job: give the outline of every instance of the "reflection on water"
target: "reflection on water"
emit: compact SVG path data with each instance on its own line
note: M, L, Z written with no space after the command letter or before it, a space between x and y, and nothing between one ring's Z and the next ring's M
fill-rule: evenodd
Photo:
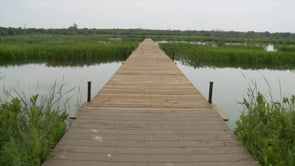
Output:
M159 45L159 44L172 43L184 43L195 44L202 45L206 45L211 44L216 42L212 42L200 41L171 41L161 40L163 41L159 41L155 42Z
M242 109L241 105L237 104L246 96L249 85L249 79L255 80L261 92L265 94L271 91L273 96L277 99L279 99L283 96L290 96L295 93L295 89L293 88L293 84L295 81L295 75L294 71L286 70L272 70L266 69L256 70L236 68L214 68L204 67L196 68L184 65L180 62L177 62L177 65L194 85L196 86L207 99L210 80L214 81L213 103L217 105L230 119L228 123L231 128L235 128L235 121L239 119ZM116 62L110 63L95 65L75 67L49 67L44 64L29 64L17 66L0 67L0 77L4 76L0 81L0 97L4 97L3 89L19 89L29 96L37 93L46 95L55 82L59 85L64 85L65 91L74 87L75 89L63 98L71 98L70 102L71 106L70 111L74 111L78 106L86 101L86 97L87 81L92 81L92 94L95 95L112 76L122 63Z
M199 89L203 95L207 98L209 89L209 83L211 80L214 81L213 102L215 104L230 118L228 124L231 128L235 128L235 121L238 120L241 113L243 109L241 105L239 104L247 94L247 89L251 83L250 79L256 82L259 89L262 93L268 95L270 91L275 99L280 99L284 96L287 97L295 94L295 90L293 87L295 80L295 75L294 71L286 70L285 71L279 70L256 70L236 68L209 68L207 67L195 68L188 66L183 65L181 62L177 62L177 65L187 77L191 81L195 87Z
M121 62L127 58L128 57L120 56L109 56L107 57L97 57L98 59L93 58L87 59L74 60L68 59L62 59L64 60L58 59L49 59L41 60L21 59L15 59L9 60L3 61L5 62L0 61L0 67L16 66L26 65L29 64L43 64L47 66L54 67L69 67L67 66L78 67L76 66L82 67L86 65L88 66L95 65L104 64L106 63Z
M214 42L204 41L167 41L163 40L165 41L159 41L155 42L159 45L159 44L172 43L185 43L201 45L210 45L214 47L218 47L218 43ZM270 52L276 52L277 50L273 44L266 44L268 45L260 44L257 43L253 45L255 46L259 47L263 47L265 51ZM240 46L249 46L254 44L249 44L244 42L224 42L225 45Z
M63 86L62 91L65 96L62 97L65 99L70 99L69 103L70 107L70 112L75 111L79 105L86 101L87 85L87 81L92 81L92 94L95 95L112 76L122 63L116 62L108 63L96 65L87 66L69 67L49 67L44 64L29 64L18 66L14 66L0 67L0 72L3 77L0 81L0 95L2 98L5 94L4 91L10 91L11 96L16 94L10 89L13 89L21 93L25 93L27 97L34 94L48 94L51 89L56 83L57 87ZM70 90L72 91L68 94L65 93ZM75 88L72 90L70 89Z
M276 49L275 48L273 44L269 44L265 46L265 50L269 52L275 52L278 50Z

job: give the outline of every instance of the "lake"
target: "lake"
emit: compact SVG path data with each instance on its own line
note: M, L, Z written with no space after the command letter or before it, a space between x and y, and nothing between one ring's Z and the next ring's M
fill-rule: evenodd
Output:
M51 67L44 64L29 64L17 66L0 66L0 91L2 100L8 99L8 95L16 95L16 92L23 93L29 96L33 94L47 94L54 85L62 88L62 92L65 94L64 99L69 100L67 109L70 113L76 110L82 104L86 101L87 89L87 81L92 81L92 96L94 96L107 82L118 69L122 63L114 62L95 65L71 67ZM213 103L217 105L229 118L228 126L234 130L236 120L238 120L243 109L239 102L243 100L247 95L247 88L252 85L251 80L256 82L259 89L263 94L267 94L271 93L274 99L280 99L284 96L290 96L295 94L295 89L293 85L295 81L295 72L292 70L273 70L265 69L261 70L234 68L222 68L204 67L196 68L182 64L180 61L176 61L177 65L186 76L201 93L207 98L208 96L209 83L212 79L214 83L213 94Z
M279 100L285 97L295 95L295 90L294 86L295 78L295 71L287 70L276 70L264 69L256 70L252 69L230 68L212 68L206 67L196 68L189 66L184 65L180 62L177 62L177 65L186 76L201 93L208 99L209 87L209 82L212 81L214 82L213 93L213 104L215 104L228 116L229 120L228 124L232 129L235 128L235 121L239 119L239 117L243 110L242 105L238 103L244 100L243 98L247 97L248 88L250 87L254 88L253 82L255 82L259 91L264 94L270 99L272 95L272 99Z
M69 100L68 105L68 109L70 113L76 110L82 104L87 100L87 82L90 81L92 82L92 96L94 96L106 83L118 69L122 63L118 62L113 62L111 63L104 63L96 65L71 67L51 67L44 64L29 64L18 66L5 66L7 67L0 66L0 77L2 77L0 81L0 90L1 96L8 96L5 91L9 91L9 95L17 96L16 91L19 93L24 93L28 97L35 94L45 95L49 93L54 85L56 85L58 89L62 87L62 93L67 95L63 96L64 100ZM71 91L68 93L66 92Z

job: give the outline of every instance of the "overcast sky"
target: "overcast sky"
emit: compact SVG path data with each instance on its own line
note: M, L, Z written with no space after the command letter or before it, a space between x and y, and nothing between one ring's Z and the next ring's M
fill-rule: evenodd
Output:
M254 31L287 32L295 32L295 0L0 0L0 26L9 27L16 27L57 28L63 28L68 27L74 23L78 24L79 28L87 27L88 28L136 28L159 29L201 30L217 30Z

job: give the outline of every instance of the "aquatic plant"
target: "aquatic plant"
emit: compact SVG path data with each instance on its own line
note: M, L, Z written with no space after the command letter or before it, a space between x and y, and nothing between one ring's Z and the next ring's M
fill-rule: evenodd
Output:
M259 165L275 165L279 166L290 165L295 165L295 95L289 98L285 98L281 101L274 101L272 100L268 101L265 96L258 92L256 88L250 88L249 90L248 97L241 103L245 108L245 112L240 116L240 120L236 121L237 127L235 133L240 140L257 161L258 161Z
M51 150L63 135L66 129L67 125L66 121L68 116L67 112L55 103L60 99L53 90L50 96L46 98L40 99L39 95L34 95L30 97L30 101L17 97L8 102L0 101L0 165L14 165L35 166L40 165L44 161Z
M2 65L22 62L29 63L47 63L60 62L58 63L66 62L66 64L69 64L77 62L87 62L98 63L112 61L122 61L124 57L128 57L138 44L135 42L124 42L90 43L78 43L60 43L22 44L0 44L0 60Z
M293 47L285 47L279 48L279 50L275 52L267 52L263 47L254 45L208 45L210 44L204 45L185 43L163 43L159 46L170 56L175 56L176 59L180 60L184 63L196 67L208 66L219 67L234 67L251 68L255 69L260 68L290 69L295 68L295 57Z

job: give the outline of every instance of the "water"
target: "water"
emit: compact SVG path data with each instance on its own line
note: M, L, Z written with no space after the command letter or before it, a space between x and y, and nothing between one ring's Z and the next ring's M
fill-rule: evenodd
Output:
M159 44L174 43L187 43L191 44L204 45L214 44L216 42L212 42L200 41L171 41L161 40L163 41L159 41L155 42L159 45Z
M295 94L295 89L293 88L295 80L295 72L288 70L270 70L266 69L262 70L257 70L234 68L208 68L210 67L195 68L183 65L181 62L177 62L177 65L187 77L200 91L207 99L208 96L209 82L214 80L213 103L217 105L229 118L228 125L233 129L235 126L235 121L238 120L242 110L242 106L238 102L242 101L247 94L247 89L251 83L251 80L255 80L260 90L264 95L271 91L274 98L279 99L285 96L290 96ZM118 69L121 63L116 62L104 64L79 67L49 67L44 64L28 64L20 66L16 66L0 67L0 98L5 95L2 89L14 89L23 91L25 94L29 95L38 93L41 94L46 94L56 81L57 85L64 85L64 92L75 87L69 94L65 95L65 99L71 97L70 104L71 105L70 112L75 111L79 105L86 101L87 85L87 81L92 81L92 94L95 95L112 76Z
M16 96L15 90L18 93L24 93L28 97L35 94L44 95L48 94L50 90L55 84L59 87L63 86L62 91L64 96L62 97L66 100L69 99L69 113L74 111L82 104L86 101L87 91L87 81L92 81L92 90L91 92L93 96L101 89L117 70L122 63L116 62L103 64L79 67L49 67L44 64L29 64L17 66L0 67L0 76L3 78L0 78L0 99L7 98L5 91L9 91L9 95ZM68 93L66 92L71 91Z
M269 52L275 52L278 50L274 48L276 47L272 44L268 44L265 46L265 50Z
M231 129L235 128L235 123L238 119L244 108L239 104L247 95L247 89L250 86L254 86L252 82L256 82L258 88L261 93L264 94L270 98L271 95L274 99L279 100L283 97L289 97L295 94L294 84L295 80L295 72L288 70L268 70L270 69L257 70L234 68L210 68L206 67L198 68L194 68L190 66L184 66L181 62L177 62L177 65L182 71L186 76L201 93L208 99L209 84L210 80L214 82L213 95L213 104L215 104L226 114L229 119L228 125Z
M211 45L213 47L218 47L218 44L216 42L200 41L168 41L164 40L163 41L159 41L155 42L159 45L159 44L172 43L186 43L200 45ZM271 43L264 45L266 44L260 44L256 43L255 46L261 47L264 48L265 51L270 52L274 52L279 51L275 48L274 44L271 44ZM245 46L249 45L247 43L239 42L225 42L225 45L239 46L240 45Z

